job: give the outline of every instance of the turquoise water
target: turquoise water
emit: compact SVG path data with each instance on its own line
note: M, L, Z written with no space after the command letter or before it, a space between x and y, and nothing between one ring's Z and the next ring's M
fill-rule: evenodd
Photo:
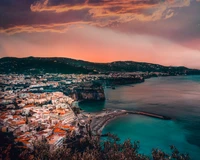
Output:
M79 102L79 107L85 111L88 112L97 112L102 111L105 107L105 103L107 102L103 101L95 101L97 102L91 101L81 101L83 102Z
M164 115L174 118L170 121L161 120L143 116L133 115L118 118L110 122L103 130L104 133L109 132L116 134L123 140L129 138L133 141L138 140L140 141L140 151L146 154L150 154L152 148L160 148L168 152L169 150L169 145L174 145L181 151L188 152L193 159L199 160L200 152L200 76L181 76L177 77L170 77L152 78L147 80L143 83L135 85L123 86L118 87L114 90L110 89L105 90L107 100L102 104L93 102L79 106L87 112L97 112L105 108L123 109L132 110L137 110L150 112Z
M140 147L139 152L146 155L151 155L151 149L154 148L158 148L163 150L168 153L172 153L170 151L170 145L174 145L178 148L180 152L185 153L189 153L193 159L194 159L199 156L200 152L200 148L198 146L188 143L186 137L189 133L187 130L183 130L176 122L172 121L165 121L148 117L136 115L129 115L124 117L120 117L112 121L104 128L103 133L107 133L109 132L114 134L119 135L121 143L129 138L132 142L137 141L141 142L140 143ZM196 160L200 159L196 158Z

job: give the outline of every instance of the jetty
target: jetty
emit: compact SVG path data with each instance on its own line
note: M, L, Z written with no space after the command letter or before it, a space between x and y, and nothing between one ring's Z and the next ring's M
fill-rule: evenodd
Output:
M152 113L139 111L127 111L128 114L135 114L147 116L160 119L167 120L171 120L171 118L167 116L160 115Z

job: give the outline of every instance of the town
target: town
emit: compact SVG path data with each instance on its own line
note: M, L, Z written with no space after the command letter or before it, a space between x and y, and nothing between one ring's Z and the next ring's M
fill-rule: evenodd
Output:
M40 75L8 74L0 75L0 89L0 126L1 132L12 133L15 138L15 143L20 142L27 147L31 148L33 142L45 138L51 146L58 146L62 145L66 137L66 133L78 135L83 135L83 134L91 120L91 114L81 112L74 104L75 101L84 100L105 100L105 97L103 87L131 83L139 83L143 82L145 78L148 78L157 73L150 74L148 73L139 72L137 73L114 73L106 75L100 74L95 75L69 74L48 74ZM116 112L108 112L108 116L115 116ZM166 76L165 74L158 73L158 76ZM120 115L125 113L124 111L116 113ZM98 116L93 115L93 119L98 118ZM97 125L93 125L96 131ZM94 122L91 124L95 124L95 120Z

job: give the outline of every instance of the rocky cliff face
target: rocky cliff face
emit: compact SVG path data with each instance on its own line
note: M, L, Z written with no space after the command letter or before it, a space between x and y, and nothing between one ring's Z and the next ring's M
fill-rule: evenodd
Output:
M72 98L76 100L105 100L105 97L104 90L101 84L92 82L91 83L87 83L81 84L82 85L76 87L75 89L74 87L74 90L72 94Z

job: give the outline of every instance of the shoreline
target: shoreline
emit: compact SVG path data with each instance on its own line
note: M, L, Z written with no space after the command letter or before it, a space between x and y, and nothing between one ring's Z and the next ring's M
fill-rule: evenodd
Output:
M91 128L92 132L94 132L101 135L103 133L101 133L105 126L111 121L121 116L127 115L130 114L135 114L150 117L165 120L170 120L173 118L166 116L157 114L148 112L138 111L121 110L119 109L109 109L109 108L105 110L107 111L102 111L95 113L90 113L83 111L84 114L90 114L92 119ZM145 83L145 80L148 79L154 78L167 77L188 76L192 76L190 75L171 75L167 76L159 76L155 77L153 76L146 78L145 77L143 82L135 83L120 85L116 85L117 87L126 86L130 86L136 84ZM81 102L85 102L90 101L92 100L74 100L73 103L75 102L79 105L77 105L80 109L79 103ZM103 116L102 118L102 114L104 114ZM105 113L108 112L107 114Z
M156 118L164 120L171 120L171 118L166 116L156 114L147 112L137 111L118 110L114 110L110 109L111 110L101 112L99 113L93 113L95 114L91 115L92 117L91 128L92 132L94 132L98 134L101 134L102 131L105 126L111 121L119 117L126 115L133 115L133 114L145 116L149 117Z
M123 113L120 113L116 115L112 114L113 115L106 115L106 118L105 116L101 117L100 118L99 117L95 117L95 119L92 119L92 122L95 123L91 125L91 129L93 133L94 132L98 134L101 134L102 131L105 126L111 121L119 117L128 114L125 112L121 112ZM96 118L99 118L99 119L98 119Z

